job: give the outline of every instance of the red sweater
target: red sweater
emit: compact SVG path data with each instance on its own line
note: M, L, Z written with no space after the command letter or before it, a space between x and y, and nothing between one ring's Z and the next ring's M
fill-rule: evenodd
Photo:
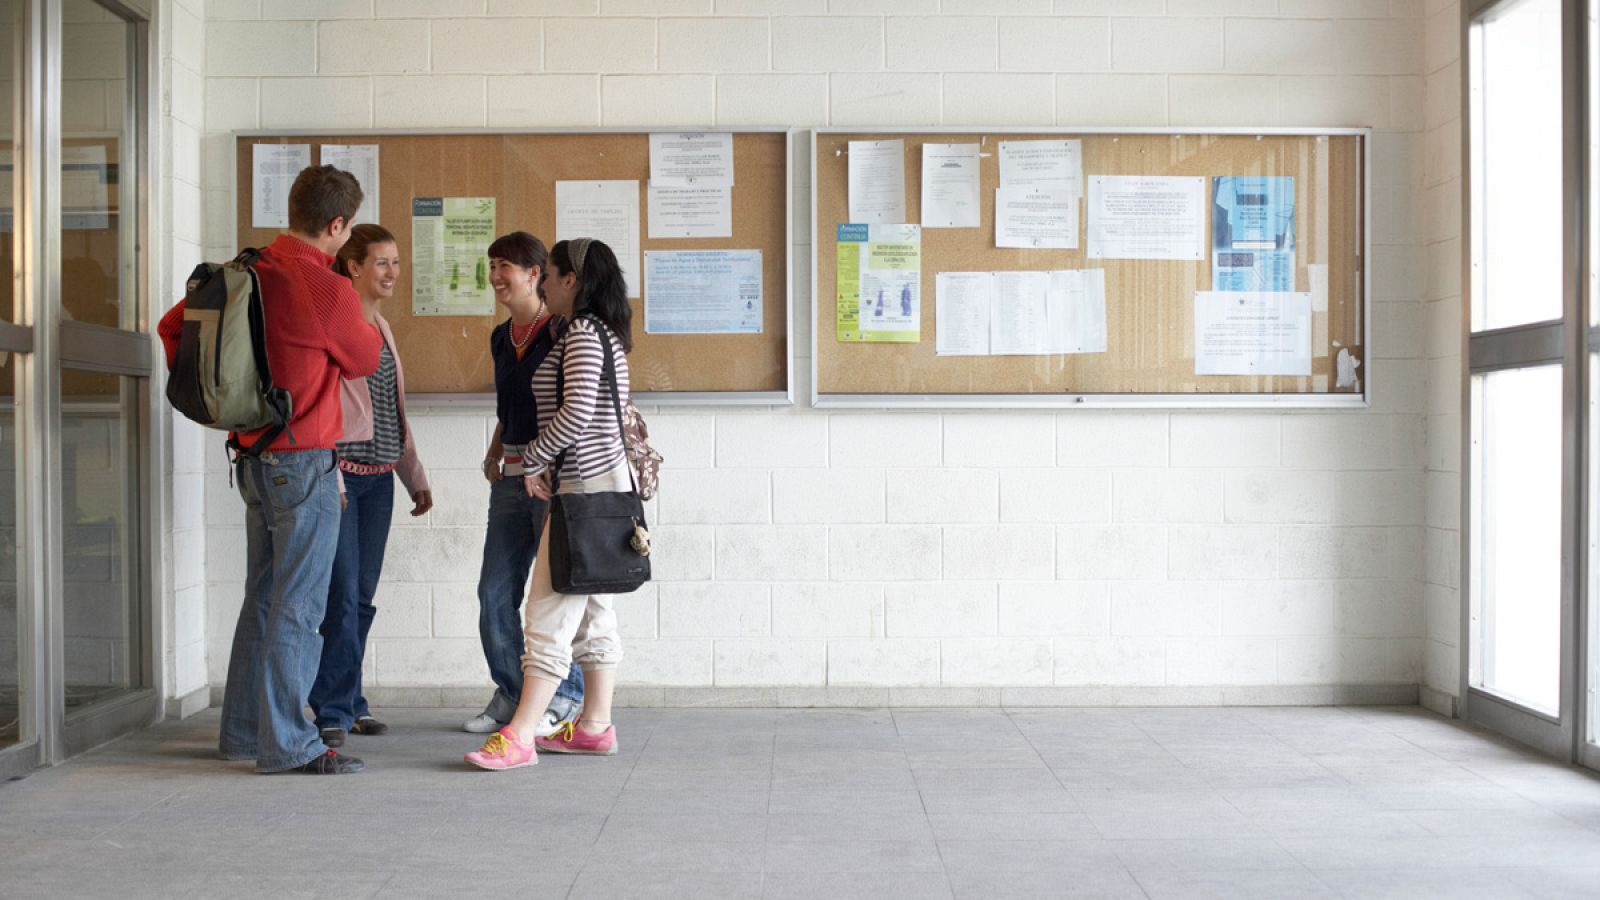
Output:
M275 384L290 391L293 402L291 428L295 439L291 445L288 432L282 434L267 448L278 452L333 448L344 432L339 387L341 377L360 378L377 371L382 339L377 329L365 321L358 296L348 279L332 271L333 258L306 242L285 234L264 250L255 267L262 291L269 359ZM183 322L184 303L180 301L159 322L158 329L170 366L175 356ZM263 432L259 430L237 436L249 448Z

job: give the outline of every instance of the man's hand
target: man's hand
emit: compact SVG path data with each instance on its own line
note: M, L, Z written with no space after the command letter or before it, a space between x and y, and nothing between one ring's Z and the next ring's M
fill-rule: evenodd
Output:
M422 490L411 495L414 502L414 507L411 511L410 515L414 517L420 516L425 514L433 507L433 500L430 490Z

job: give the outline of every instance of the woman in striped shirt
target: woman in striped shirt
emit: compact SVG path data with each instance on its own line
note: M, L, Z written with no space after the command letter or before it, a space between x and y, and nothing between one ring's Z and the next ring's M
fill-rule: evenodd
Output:
M588 493L632 490L632 480L607 381L603 375L606 347L609 343L620 405L629 399L627 351L631 350L631 313L624 276L612 250L602 242L580 237L553 246L542 285L551 314L566 324L532 381L538 413L538 435L523 453L525 486L529 496L549 498L554 483L562 493ZM612 595L567 595L553 590L547 552L549 530L544 528L524 614L525 646L521 700L509 724L489 737L482 749L465 755L468 762L485 769L508 769L537 764L536 750L611 756L616 752L616 734L610 720L616 672L622 653ZM535 727L575 657L583 672L586 696L582 715L574 725L548 737L535 737Z
M356 225L335 260L335 270L351 279L367 321L377 327L383 338L377 372L367 377L343 380L340 389L344 433L338 444L342 511L326 610L320 632L323 638L320 665L309 699L323 741L332 748L343 745L347 733L382 735L388 727L372 716L361 690L361 672L367 636L376 611L373 600L379 582L392 515L394 477L397 473L414 505L410 515L423 516L432 506L431 490L406 421L403 371L388 323L379 312L380 301L392 297L400 263L396 239L389 231L376 224Z

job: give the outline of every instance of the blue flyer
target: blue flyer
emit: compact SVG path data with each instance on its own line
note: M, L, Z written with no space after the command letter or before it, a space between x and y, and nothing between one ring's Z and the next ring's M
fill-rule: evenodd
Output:
M1249 177L1220 176L1213 178L1213 289L1217 291L1268 292L1289 292L1294 290L1295 270L1295 240L1294 227L1295 201L1294 178L1286 176Z

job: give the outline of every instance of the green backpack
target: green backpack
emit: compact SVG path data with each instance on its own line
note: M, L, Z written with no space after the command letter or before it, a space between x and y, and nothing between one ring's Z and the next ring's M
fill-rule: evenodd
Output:
M288 429L293 407L288 390L274 386L268 359L263 304L259 280L252 267L261 255L257 249L245 249L234 260L223 264L204 263L196 267L188 281L183 324L166 391L168 399L179 412L202 426L238 433L268 428L252 448L245 448L234 439L229 444L247 455L257 455Z

